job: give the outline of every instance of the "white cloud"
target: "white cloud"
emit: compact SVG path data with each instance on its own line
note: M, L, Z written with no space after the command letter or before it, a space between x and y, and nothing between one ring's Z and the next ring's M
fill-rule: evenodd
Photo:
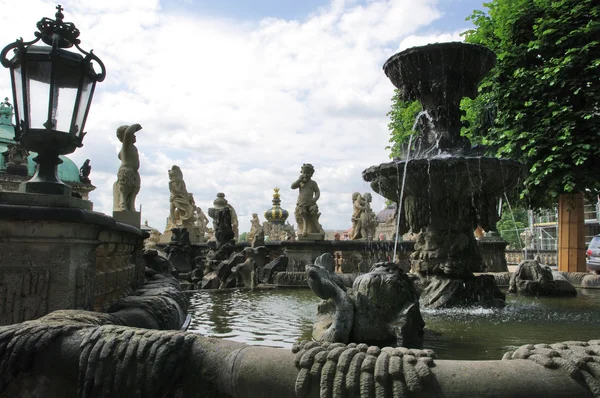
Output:
M168 210L168 169L174 164L181 166L189 191L194 193L197 204L206 211L218 192L224 192L240 217L241 231L248 230L252 212L262 214L271 204L273 187L281 187L282 206L289 211L292 225L296 193L290 187L304 162L310 162L317 168L314 177L323 192L319 202L323 227L345 229L350 226L351 192L371 190L361 177L362 169L389 160L385 147L388 143L387 116L394 88L381 71L382 63L399 48L431 42L459 39L456 33L418 36L418 31L440 17L435 0L373 0L366 3L335 1L304 19L295 21L266 18L257 23L209 18L202 15L173 13L164 10L158 0L108 1L78 0L65 5L65 20L74 22L81 31L82 48L93 50L106 63L107 79L98 85L86 128L88 132L83 147L70 156L78 165L90 157L93 169L91 177L97 189L91 196L97 210L111 215L112 187L118 166L116 128L123 124L140 123L145 128L138 133L138 146L141 156L142 189L136 203L143 206L143 218L159 229L164 228ZM0 16L6 43L13 40L5 32L31 40L37 19L54 14L54 3L37 0L11 1L10 12ZM6 71L0 78L0 91L10 93L8 75ZM375 210L383 207L383 199L375 194Z

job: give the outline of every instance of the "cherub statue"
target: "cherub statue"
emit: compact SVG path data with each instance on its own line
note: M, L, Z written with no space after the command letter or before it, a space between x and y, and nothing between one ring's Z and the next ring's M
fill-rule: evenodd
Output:
M366 193L363 195L364 203L364 210L361 216L361 222L360 220L362 230L361 233L363 237L369 240L373 240L375 236L375 233L378 222L377 222L375 213L372 209L370 204L372 201L372 197L371 193Z
M321 233L321 228L319 222L320 213L316 202L320 196L320 191L317 183L311 179L314 173L314 167L310 164L304 163L301 169L301 175L296 181L291 184L291 189L299 189L299 193L296 206L295 213L296 220L298 224L299 233L303 236L314 233Z
M359 192L355 192L352 194L353 210L351 219L352 225L352 230L351 234L350 239L355 240L365 237L362 234L363 225L362 227L363 216L362 216L365 211L366 203L362 196Z
M251 224L251 228L247 235L247 240L251 243L253 242L256 235L261 231L263 231L263 227L262 227L257 213L253 213L252 216Z
M352 226L352 233L350 238L353 240L360 239L365 239L372 240L375 235L375 230L377 226L376 215L371 208L370 204L372 201L372 196L369 192L362 195L356 191L352 196L353 203Z
M113 207L115 211L135 211L135 199L140 189L141 182L139 172L139 156L138 151L135 145L136 139L135 133L143 128L139 124L134 124L130 126L125 125L118 128L116 133L117 137L122 144L118 157L122 161L118 170L117 179L113 186Z
M196 219L195 224L201 234L204 234L208 232L208 225L209 221L207 217L200 207L196 207Z
M190 222L193 224L194 206L190 201L190 196L187 190L186 185L183 179L183 175L181 169L175 165L168 171L169 178L170 202L170 210L167 230L168 229L173 228L180 224L187 227Z
M79 170L79 174L80 182L90 184L91 182L89 178L91 171L90 159L86 159L84 163Z

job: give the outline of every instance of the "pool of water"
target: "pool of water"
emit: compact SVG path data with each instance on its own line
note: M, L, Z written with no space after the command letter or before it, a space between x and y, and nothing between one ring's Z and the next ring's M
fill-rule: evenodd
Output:
M467 309L435 310L421 309L427 330L424 348L432 348L441 359L501 359L503 353L526 343L550 343L559 341L600 339L600 289L579 289L577 298L532 298L508 296L506 309L498 310L475 308ZM192 321L188 330L207 336L218 337L250 344L290 348L295 341L310 338L317 305L321 300L308 289L274 289L249 291L201 291L192 295L190 312Z

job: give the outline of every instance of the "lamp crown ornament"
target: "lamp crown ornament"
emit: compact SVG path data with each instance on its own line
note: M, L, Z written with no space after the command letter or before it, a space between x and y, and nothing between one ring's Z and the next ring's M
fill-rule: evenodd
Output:
M55 20L45 17L38 21L36 25L39 31L34 33L36 37L40 38L45 43L51 47L53 44L55 34L60 37L57 43L59 48L68 48L80 44L80 40L78 39L80 32L73 23L63 21L65 15L61 12L64 10L60 4L56 6L57 11L55 15Z

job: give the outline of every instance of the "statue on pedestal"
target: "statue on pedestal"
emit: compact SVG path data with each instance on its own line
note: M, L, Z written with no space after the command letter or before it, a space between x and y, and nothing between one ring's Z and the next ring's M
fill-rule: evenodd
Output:
M353 206L353 212L351 220L352 222L352 232L350 238L352 240L365 239L370 240L374 240L377 224L376 215L369 204L372 202L372 196L369 192L362 195L356 191L352 196Z
M317 183L312 178L314 171L314 167L310 164L305 163L302 167L300 176L291 186L292 189L299 189L299 193L295 211L295 215L298 227L300 238L311 239L324 239L324 234L319 223L319 218L321 214L316 203L320 196L320 191Z
M188 193L181 169L174 164L168 172L169 177L170 203L170 210L167 228L167 230L181 225L187 228L194 224L194 207L190 200L190 194Z
M252 216L251 224L251 228L247 235L247 240L251 243L253 243L256 236L260 231L263 231L263 227L262 227L257 213L253 213Z
M118 157L121 161L117 176L117 180L114 184L113 189L113 209L116 211L126 211L135 212L135 199L140 189L141 182L139 172L139 156L138 151L135 145L136 139L135 133L143 128L138 124L134 124L130 126L125 125L118 128L116 133L117 137L122 144Z
M90 159L86 159L86 160L79 170L79 176L80 182L84 183L85 184L91 184L91 180L89 178L91 171Z

